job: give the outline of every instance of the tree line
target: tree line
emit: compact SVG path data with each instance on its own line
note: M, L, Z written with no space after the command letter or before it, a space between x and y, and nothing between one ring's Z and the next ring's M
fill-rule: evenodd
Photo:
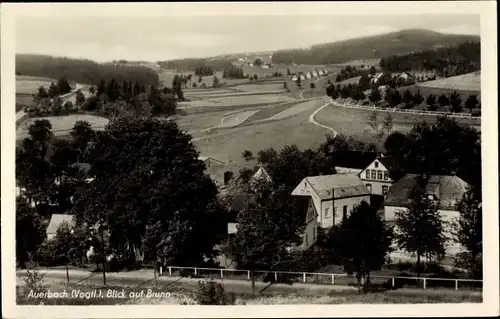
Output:
M226 203L230 198L219 197L215 185L208 176L189 135L179 130L175 122L135 116L113 118L104 131L96 132L86 123L76 123L69 140L54 139L49 121L37 120L29 129L29 136L16 151L16 174L18 183L24 190L16 209L16 243L18 261L22 264L31 258L40 258L44 225L53 212L74 214L77 226L76 239L57 233L55 241L80 244L76 247L48 244L43 256L65 255L58 263L69 263L70 257L79 260L91 245L94 249L93 261L104 271L118 269L136 263L135 250L141 248L147 260L153 260L155 264L187 266L214 266L217 253L214 247L219 244L222 252L247 269L290 270L317 269L324 262L335 260L361 279L379 267L387 254L387 243L391 233L372 207L362 204L339 227L332 230L326 245L320 259L314 252L292 253L287 249L300 241L304 221L297 212L299 204L290 193L305 176L335 173L335 161L340 150L373 150L373 146L342 136L330 137L316 149L300 150L296 145L289 145L280 150L268 149L258 152L257 159L270 175L272 181L253 188L237 179L245 189L255 195L236 216L239 231L233 236L227 236L227 222L231 216ZM480 135L475 129L460 126L453 120L442 118L436 124L418 123L408 134L392 133L384 146L401 164L391 178L398 179L397 173L457 174L476 187L462 210L477 220L481 175ZM416 249L424 255L440 247L440 232L432 242L406 230L397 242L408 251ZM399 229L412 229L426 221L433 221L430 208L419 202L422 198L415 195L415 210L422 219L407 220L400 216ZM75 162L88 164L90 168L85 174L72 166ZM461 236L474 243L477 255L480 245L463 231ZM371 232L358 240L348 240L361 231ZM340 241L351 248L337 251ZM250 152L245 152L246 159L254 158ZM465 219L463 225L477 224ZM465 260L480 260L477 256ZM241 171L240 176L252 175ZM93 177L91 184L85 181ZM106 259L112 255L112 262Z
M418 89L414 93L408 89L404 90L401 95L400 90L389 88L385 89L383 94L377 87L369 89L369 93L365 95L366 88L360 85L352 84L341 86L340 84L334 85L331 82L326 89L326 94L334 99L341 98L345 99L350 98L356 101L364 101L364 106L370 102L383 107L395 107L399 106L403 109L411 109L425 102L429 111L437 111L438 107L450 109L445 111L456 113L462 113L464 107L476 116L480 115L480 102L476 94L469 94L466 100L462 100L459 92L455 91L448 94L442 94L438 96L432 93L424 97Z
M159 61L158 64L164 69L172 69L182 71L194 71L197 69L204 69L211 70L213 74L199 74L202 75L213 75L216 71L223 70L229 68L233 65L231 61L224 59L204 59L190 58L188 59L180 59L164 61Z
M439 77L449 77L477 71L481 69L481 65L480 42L467 42L442 48L426 50L405 54L394 55L381 58L380 62L380 66L384 71L395 72L401 72L407 70L423 70L434 71Z
M16 55L16 74L53 78L57 79L63 77L71 81L83 84L97 85L101 79L109 82L112 78L119 82L126 81L136 82L137 81L147 86L153 85L158 87L159 83L159 76L154 70L144 67L136 67L116 66L105 64L100 64L90 60L80 59L61 58L43 55Z

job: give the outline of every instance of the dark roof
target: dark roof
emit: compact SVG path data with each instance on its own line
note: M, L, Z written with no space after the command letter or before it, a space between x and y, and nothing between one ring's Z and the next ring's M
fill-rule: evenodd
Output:
M356 174L334 174L330 175L310 176L305 178L316 192L320 199L323 200L365 195L369 195L370 193L364 184Z
M457 204L461 199L463 195L467 190L468 184L457 176L451 175L431 175L428 179L425 188L427 194L436 196L438 202L436 203L438 209L449 210L455 210ZM385 206L409 207L410 203L411 192L415 189L420 179L420 175L416 174L407 174L390 187L385 202Z
M347 168L364 169L377 158L378 154L377 152L359 151L343 150L335 151L331 153L335 166L345 167Z

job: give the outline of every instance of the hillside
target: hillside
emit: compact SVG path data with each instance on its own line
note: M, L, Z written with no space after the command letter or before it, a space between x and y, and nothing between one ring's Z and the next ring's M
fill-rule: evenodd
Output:
M57 79L64 76L71 81L84 84L96 85L103 79L107 81L113 78L120 83L123 81L130 81L134 82L138 81L146 85L152 85L157 86L159 83L159 78L157 73L150 69L142 67L115 67L111 65L100 64L90 60L55 57L47 55L27 54L18 54L16 57L16 74L20 75L42 77Z
M298 64L322 64L341 63L349 60L364 59L376 59L397 54L415 52L423 50L458 44L465 42L475 42L480 40L480 36L447 34L421 29L411 29L379 35L352 39L330 43L314 45L309 49L301 49L281 50L274 53L273 58L273 63L284 63L289 64L294 62Z

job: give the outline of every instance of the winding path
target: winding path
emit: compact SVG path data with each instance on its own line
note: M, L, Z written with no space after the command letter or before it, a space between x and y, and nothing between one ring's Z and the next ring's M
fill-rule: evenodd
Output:
M315 116L322 110L327 107L331 104L330 102L326 102L325 104L321 106L312 113L309 117L308 121L313 124L317 126L321 127L330 131L333 133L333 137L335 137L339 134L334 129L328 126L324 125L320 123L315 120Z

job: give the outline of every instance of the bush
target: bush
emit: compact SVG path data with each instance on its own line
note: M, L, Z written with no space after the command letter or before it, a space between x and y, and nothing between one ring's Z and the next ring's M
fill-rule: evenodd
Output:
M311 82L310 85L311 90L312 89L316 88L316 86L314 82Z
M31 262L27 265L27 272L25 277L23 281L24 281L24 288L27 295L31 290L35 293L41 292L44 290L43 279L44 276L37 270L35 268L35 264Z
M473 109L471 113L472 116L481 116L481 110L479 109Z
M223 305L234 304L234 295L226 295L223 286L212 279L204 281L199 281L197 289L194 294L194 298L196 302L200 305Z
M428 108L429 111L436 111L438 110L438 106L436 105L430 105Z

